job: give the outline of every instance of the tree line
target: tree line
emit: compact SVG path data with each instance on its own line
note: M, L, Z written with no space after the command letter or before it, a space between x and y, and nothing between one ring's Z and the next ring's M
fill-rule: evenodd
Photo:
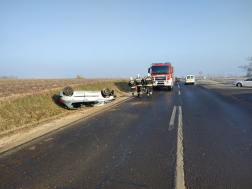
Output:
M11 76L0 76L0 79L17 79L18 77L10 75Z
M242 69L242 70L247 72L247 75L245 76L250 77L252 76L252 72L251 74L252 70L252 56L246 59L246 61L247 59L250 63L247 65L237 67Z

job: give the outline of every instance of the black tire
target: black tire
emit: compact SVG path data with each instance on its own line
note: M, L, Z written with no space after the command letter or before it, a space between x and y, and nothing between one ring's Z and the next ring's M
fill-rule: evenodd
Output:
M242 85L243 84L239 83L238 82L237 87L242 87Z
M72 96L73 92L73 88L69 86L68 86L64 88L63 93L64 95L68 96Z
M106 87L101 90L103 91L101 91L103 96L109 96L110 94L110 89Z

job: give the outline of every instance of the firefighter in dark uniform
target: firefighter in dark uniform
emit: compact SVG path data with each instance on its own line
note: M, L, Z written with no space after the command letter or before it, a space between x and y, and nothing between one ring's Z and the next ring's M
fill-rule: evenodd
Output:
M131 88L132 96L134 96L134 92L136 91L136 84L132 77L131 76L129 83L128 84Z
M136 83L138 96L141 98L142 96L143 80L139 77L141 76L138 74L136 79L135 80Z
M144 76L144 78L142 80L143 86L142 91L145 92L146 92L145 80L147 77L148 76Z
M152 97L153 87L153 81L149 72L146 79L145 80L145 84L144 82L146 89L147 93L147 97L150 97L148 96Z

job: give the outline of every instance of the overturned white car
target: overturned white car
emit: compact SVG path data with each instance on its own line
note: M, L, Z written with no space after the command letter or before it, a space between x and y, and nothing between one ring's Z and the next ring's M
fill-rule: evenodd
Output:
M101 106L105 104L103 103L109 102L115 100L116 95L115 94L113 90L111 92L109 88L104 88L100 91L74 91L72 87L67 86L67 87L64 88L64 90L59 92L59 98L60 102L67 106L68 109L77 109L82 108L86 106Z

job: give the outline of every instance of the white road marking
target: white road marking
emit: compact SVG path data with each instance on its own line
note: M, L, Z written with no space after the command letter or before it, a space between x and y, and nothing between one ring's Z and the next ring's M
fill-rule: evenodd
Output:
M175 113L176 115L177 106L174 106L171 118L169 125L169 129L167 130L171 131L174 127Z
M175 176L175 189L185 189L186 187L185 188L184 170L183 152L183 139L182 122L182 110L181 106L179 106L178 121L178 126L177 143L177 155L176 159Z
M179 94L180 96L180 92L179 90Z

